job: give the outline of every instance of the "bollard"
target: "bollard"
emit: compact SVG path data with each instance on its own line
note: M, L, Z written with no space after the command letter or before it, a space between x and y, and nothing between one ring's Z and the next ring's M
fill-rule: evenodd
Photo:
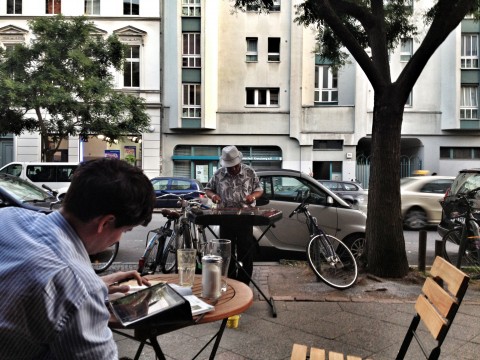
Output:
M444 258L442 243L443 243L442 240L435 240L435 256L438 256Z
M426 257L426 250L427 236L427 232L424 230L420 230L419 233L419 241L418 262L418 270L423 272L425 271Z

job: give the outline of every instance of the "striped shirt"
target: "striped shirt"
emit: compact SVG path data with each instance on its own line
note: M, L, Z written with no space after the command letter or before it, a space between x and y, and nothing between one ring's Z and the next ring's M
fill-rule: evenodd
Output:
M0 359L116 359L118 356L115 342L108 326L109 313L104 301L108 295L108 291L104 283L92 269L87 252L77 234L58 211L47 215L24 209L9 207L0 210L0 286L1 290L0 303Z
M262 189L259 179L254 170L249 166L242 163L240 172L234 176L230 175L226 167L223 167L217 170L205 187L205 190L211 190L220 196L222 200L220 207L234 207L238 208L246 206L245 201L245 197L256 191L261 191ZM256 206L253 202L250 206Z

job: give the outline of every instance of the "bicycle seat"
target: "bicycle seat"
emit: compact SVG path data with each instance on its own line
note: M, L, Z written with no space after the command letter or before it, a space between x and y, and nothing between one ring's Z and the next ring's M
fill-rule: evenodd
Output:
M163 209L160 211L163 216L173 220L173 219L177 219L180 217L180 213L176 212L178 211L167 209Z

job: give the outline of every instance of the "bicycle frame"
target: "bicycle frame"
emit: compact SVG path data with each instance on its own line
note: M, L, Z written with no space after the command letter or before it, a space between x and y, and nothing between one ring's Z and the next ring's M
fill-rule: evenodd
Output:
M324 247L328 252L327 257L329 261L334 262L338 261L338 257L330 242L326 238L326 233L319 227L317 218L313 216L310 212L308 208L308 203L301 203L304 205L300 207L299 213L303 213L306 218L307 227L310 235L310 239L318 235L322 235L321 236L322 243Z

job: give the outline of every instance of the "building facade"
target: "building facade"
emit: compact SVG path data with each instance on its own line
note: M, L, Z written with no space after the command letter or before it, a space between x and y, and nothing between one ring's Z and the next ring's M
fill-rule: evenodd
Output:
M205 183L219 165L218 160L223 146L235 143L243 153L245 161L257 168L288 168L304 171L319 179L357 179L367 186L373 111L373 91L367 79L354 60L337 72L315 55L315 29L294 24L295 7L301 0L275 1L275 7L269 14L261 13L253 6L243 11L233 9L231 1L209 0L148 1L143 0L75 0L70 1L0 0L0 43L6 47L10 36L27 41L29 36L26 21L33 16L48 16L50 2L61 5L61 12L67 16L87 14L99 29L107 33L116 33L132 48L128 61L137 77L126 84L125 74L118 74L117 88L146 97L151 123L151 132L142 135L142 142L136 147L137 165L142 167L149 176L166 175L181 175L196 178ZM405 108L402 137L402 176L410 175L417 168L444 175L454 175L462 168L477 166L480 155L478 103L478 41L480 25L467 17L434 54L413 89ZM12 145L10 151L16 160L39 160L39 138L35 133L5 139ZM402 39L397 49L389 55L393 79L398 75L419 45L419 39ZM71 162L102 155L102 151L86 152L87 145L75 138L68 141L68 158ZM422 21L421 13L431 4L431 0L414 0L412 4L417 20ZM8 13L17 3L21 3L22 14ZM96 137L91 141L106 151L105 144ZM120 150L133 144L119 144Z
M148 132L139 136L135 134L128 134L111 145L104 141L102 134L94 134L84 141L76 137L72 137L62 145L55 159L59 161L76 162L104 156L116 156L141 166L149 176L158 175L160 164L159 160L161 99L160 73L161 41L160 1L119 0L0 0L0 46L7 48L18 43L28 43L32 38L27 21L40 16L54 16L60 13L66 17L84 15L95 24L97 33L106 35L116 34L123 43L127 45L126 61L124 70L115 74L115 88L144 98L151 124ZM6 136L0 139L0 165L6 164L11 161L41 161L41 140L39 134L24 133L20 136Z

